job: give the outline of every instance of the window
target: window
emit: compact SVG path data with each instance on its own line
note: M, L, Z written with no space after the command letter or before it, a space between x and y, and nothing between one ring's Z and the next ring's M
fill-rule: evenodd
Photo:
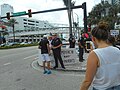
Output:
M23 19L23 21L27 21L27 19Z
M30 20L27 21L30 22L34 22L36 21Z

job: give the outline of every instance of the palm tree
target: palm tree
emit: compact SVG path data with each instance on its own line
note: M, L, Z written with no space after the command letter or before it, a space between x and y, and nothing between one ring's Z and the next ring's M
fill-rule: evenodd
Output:
M68 0L63 0L65 6L68 6Z
M68 7L67 13L68 12L69 23L70 27L69 26L70 34L72 34L72 25L71 18L71 14L72 10L69 8L72 6L74 6L75 2L73 2L71 3L72 0L63 0L65 6Z
M15 19L10 19L7 23L7 25L12 27L13 29L13 42L15 42L15 24L18 24L18 21L17 23Z

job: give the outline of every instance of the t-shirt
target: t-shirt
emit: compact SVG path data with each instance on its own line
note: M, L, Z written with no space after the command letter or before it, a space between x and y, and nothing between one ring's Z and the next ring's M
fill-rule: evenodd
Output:
M51 45L55 47L63 43L61 42L60 38L54 38L51 43ZM54 50L61 50L61 47L57 47L59 48L53 49Z
M84 38L82 37L80 39L79 37L78 43L79 41L84 48L85 45Z
M42 39L39 44L41 48L41 54L47 54L48 52L47 44L49 44L49 41L46 39Z
M70 37L69 40L70 48L74 48L75 46L75 41L76 43L75 38L71 37Z

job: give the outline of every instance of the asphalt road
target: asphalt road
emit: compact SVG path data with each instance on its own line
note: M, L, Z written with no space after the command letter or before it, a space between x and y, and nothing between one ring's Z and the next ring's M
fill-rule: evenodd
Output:
M0 90L79 90L80 86L81 83L84 77L84 74L80 72L74 72L60 71L52 70L52 74L50 75L44 75L43 72L42 68L40 67L39 71L32 68L31 63L38 58L38 52L37 47L33 46L35 47L28 47L15 49L1 50L0 51Z

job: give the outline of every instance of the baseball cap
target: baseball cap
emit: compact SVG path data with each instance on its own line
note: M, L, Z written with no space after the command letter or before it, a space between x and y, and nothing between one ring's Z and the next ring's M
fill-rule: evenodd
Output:
M47 35L43 35L43 37L47 37Z

